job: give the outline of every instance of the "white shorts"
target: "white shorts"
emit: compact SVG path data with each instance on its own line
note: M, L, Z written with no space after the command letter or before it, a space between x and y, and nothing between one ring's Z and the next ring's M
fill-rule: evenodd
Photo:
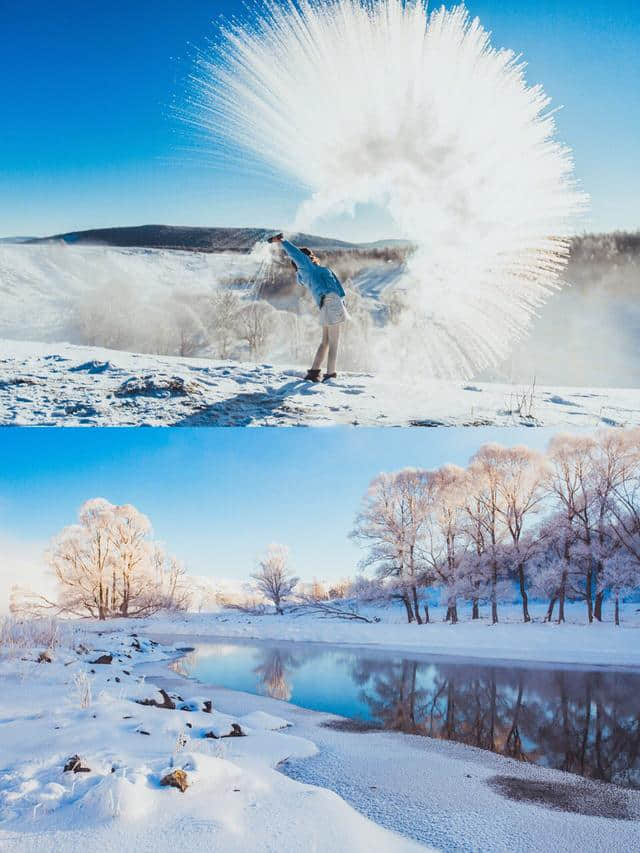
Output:
M345 306L340 296L334 292L329 292L323 298L322 306L320 309L321 325L338 325L344 323L348 316Z

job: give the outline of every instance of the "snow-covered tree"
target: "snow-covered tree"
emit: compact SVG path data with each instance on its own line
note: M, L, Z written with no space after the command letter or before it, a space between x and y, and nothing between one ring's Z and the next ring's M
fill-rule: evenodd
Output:
M498 623L498 585L504 578L505 565L501 559L502 547L508 534L508 530L506 522L507 512L506 500L502 490L503 467L505 463L504 448L496 444L487 444L480 448L473 457L468 469L469 484L466 511L468 522L467 528L478 556L478 569L483 569L489 591L492 624Z
M172 335L175 339L174 349L177 356L192 357L202 352L207 347L207 336L203 322L197 309L183 300L173 299L167 307L167 313L171 320L171 327Z
M511 574L517 578L521 598L524 622L530 621L526 576L526 569L529 558L538 544L538 538L526 535L527 525L541 509L546 494L545 481L547 474L546 461L542 453L522 445L510 447L492 444L484 455L486 465L492 468L496 478L496 510L505 529L505 538L511 546L494 555L499 563L507 561Z
M603 561L602 570L599 577L599 584L601 589L610 591L614 600L614 619L615 625L620 625L620 599L624 593L640 588L640 562L628 551L623 547L618 547Z
M440 583L444 588L447 599L447 620L455 624L458 620L457 599L460 592L460 568L469 543L465 530L465 503L468 487L468 476L466 470L454 465L446 465L427 474L431 499L423 533L423 545L426 565L425 580L431 583ZM477 597L471 593L474 604L474 618L477 617Z
M214 355L219 358L226 359L230 357L238 341L237 316L242 303L239 296L231 289L226 287L220 287L215 289L211 295L204 313L204 322Z
M189 600L188 585L183 567L173 558L167 558L158 544L151 539L151 523L147 517L131 505L115 505L102 498L94 498L84 503L79 510L78 523L65 527L53 540L47 554L47 560L56 582L56 596L51 600L36 592L24 591L14 603L16 611L36 613L51 610L70 615L98 618L144 616L165 608L186 609Z
M258 570L252 576L260 593L273 604L278 614L283 614L282 604L291 594L299 581L298 577L294 576L289 567L289 550L286 546L274 543L268 547L266 554L260 561Z
M363 568L372 567L380 578L385 580L385 585L390 596L401 599L406 609L408 622L417 621L420 625L423 621L420 611L419 590L424 584L427 568L422 540L431 500L429 483L427 472L409 469L391 474L380 474L371 482L351 535L355 540L367 545L370 551L361 562Z
M250 357L255 358L261 356L266 350L269 341L275 329L277 311L265 300L247 302L242 305L236 316L236 326L239 337L248 346Z

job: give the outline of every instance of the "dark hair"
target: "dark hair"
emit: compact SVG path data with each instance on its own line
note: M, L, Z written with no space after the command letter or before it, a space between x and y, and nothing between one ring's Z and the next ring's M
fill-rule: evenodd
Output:
M300 251L302 252L310 258L312 262L317 263L315 264L319 263L319 260L312 250L307 247L301 247Z

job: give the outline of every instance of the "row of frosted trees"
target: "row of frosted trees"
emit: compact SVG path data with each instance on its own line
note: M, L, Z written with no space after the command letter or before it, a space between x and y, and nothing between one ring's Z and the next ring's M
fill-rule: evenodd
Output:
M603 620L603 603L608 595L613 601L615 622L619 625L621 596L640 587L640 429L611 430L591 435L562 434L551 439L545 454L524 446L506 447L492 443L481 446L466 468L450 465L434 470L410 469L377 475L367 491L352 536L368 549L361 565L375 572L377 593L403 602L408 622L429 622L429 589L442 589L447 603L446 619L457 623L459 602L470 602L472 619L478 619L481 605L489 605L492 623L499 622L500 602L513 599L514 587L518 590L524 622L530 621L529 599L532 595L548 601L546 619L564 622L566 602L583 600L589 622Z

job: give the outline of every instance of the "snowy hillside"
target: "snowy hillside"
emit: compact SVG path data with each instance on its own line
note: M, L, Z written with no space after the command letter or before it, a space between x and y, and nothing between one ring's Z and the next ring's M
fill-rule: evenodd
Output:
M530 388L515 385L421 380L419 384L403 384L396 378L349 372L326 384L304 383L301 371L270 365L135 354L59 343L35 343L0 340L0 423L4 425L212 425L310 425L350 424L366 426L395 425L436 426L450 425L559 426L640 425L640 389L570 389L554 386Z

